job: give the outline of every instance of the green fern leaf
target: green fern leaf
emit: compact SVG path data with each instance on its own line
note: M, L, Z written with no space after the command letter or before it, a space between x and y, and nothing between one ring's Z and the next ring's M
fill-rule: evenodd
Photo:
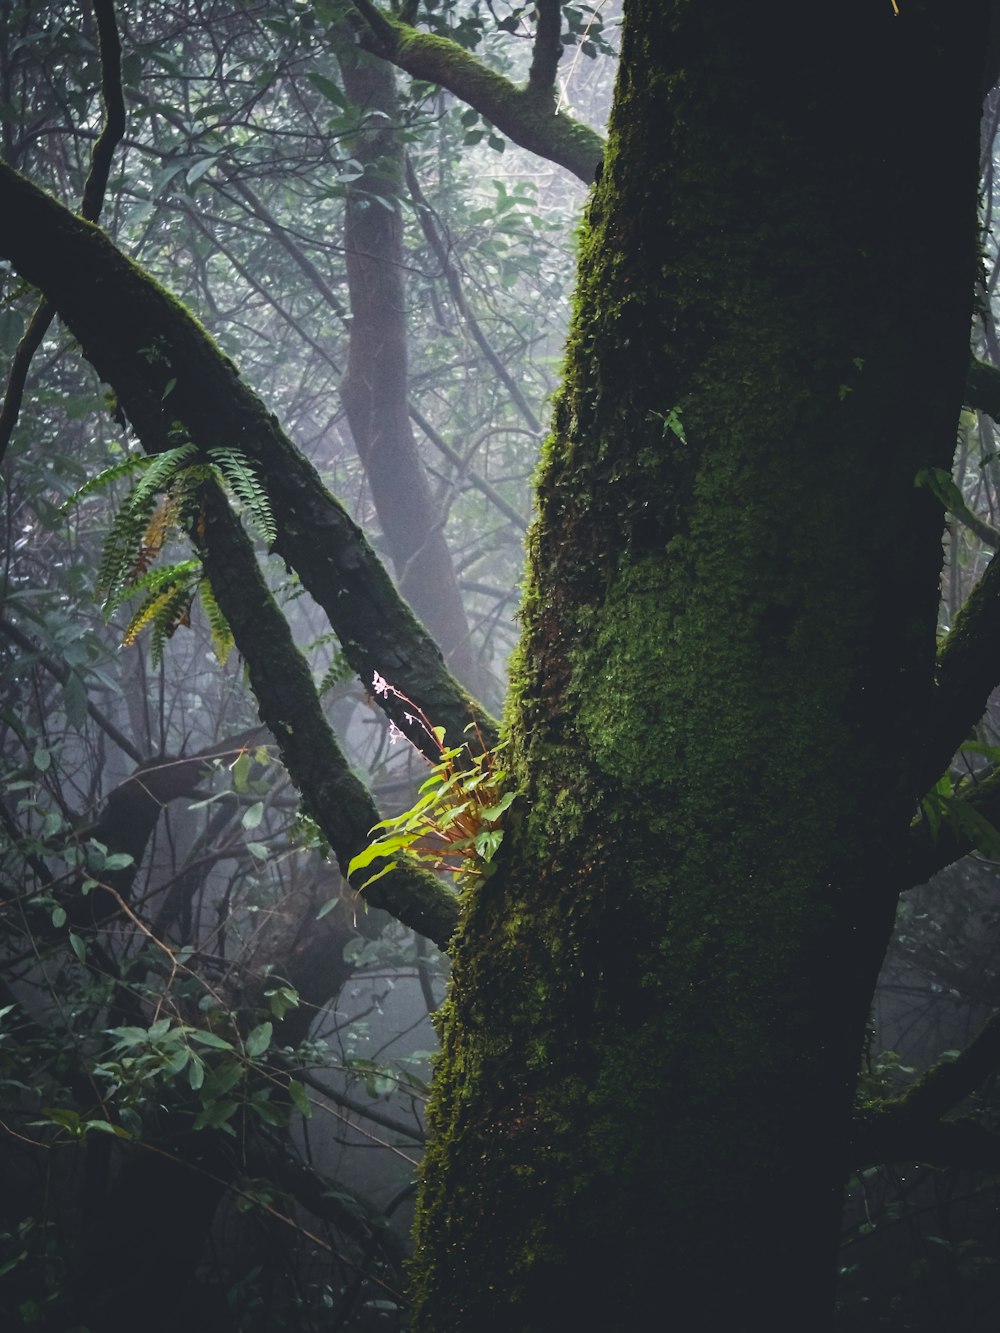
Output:
M129 598L144 591L151 598L166 588L184 582L187 586L201 573L201 562L195 558L150 570L118 591L110 602L109 609L113 609Z
M167 489L171 480L187 462L192 461L196 453L196 446L190 441L155 456L143 476L126 501L126 507L135 513L148 514L153 506L156 494Z
M265 489L246 454L231 448L217 448L208 450L209 457L219 468L225 480L245 508L251 520L258 529L269 546L274 544L277 534L273 512Z
M106 618L117 603L119 591L128 585L130 572L135 566L143 541L148 523L148 515L134 512L126 503L115 515L104 545L96 581L97 596L103 596L103 610Z
M190 609L195 593L195 585L191 584L179 584L171 593L165 595L165 600L157 607L153 618L150 648L152 665L158 668L162 661L166 640L171 637L180 624L189 624Z
M122 478L149 467L153 460L150 456L143 454L134 454L120 462L108 467L92 478L66 499L60 507L60 514L66 514L83 499Z
M211 633L213 648L220 666L224 666L234 645L234 639L228 622L219 607L208 579L202 577L198 586L201 601Z
M318 693L321 697L330 690L352 678L354 673L348 662L342 649L338 649L335 653L331 662L323 676L318 688Z

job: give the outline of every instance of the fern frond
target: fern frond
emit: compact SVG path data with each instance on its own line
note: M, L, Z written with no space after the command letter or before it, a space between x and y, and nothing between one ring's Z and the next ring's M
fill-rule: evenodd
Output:
M66 514L83 499L122 478L149 467L153 460L150 456L143 454L135 454L103 470L85 483L64 501L59 510L60 514Z
M159 615L170 603L177 591L177 586L173 584L168 588L149 595L131 617L122 637L121 647L131 647L143 629Z
M189 441L181 445L170 449L154 457L145 473L126 501L126 506L134 513L140 512L148 514L152 507L156 494L167 489L171 479L187 463L192 461L197 452L196 446Z
M218 467L227 483L245 508L248 514L268 545L273 545L277 536L275 520L266 490L249 459L241 451L231 448L217 448L208 450L209 456Z
M171 593L164 593L165 599L157 609L153 618L150 649L152 665L156 668L161 664L166 640L171 637L180 625L190 625L190 609L195 593L195 584L179 584Z
M202 578L198 585L201 601L211 633L213 648L220 666L224 666L234 645L234 638L228 622L219 607L208 579Z
M334 654L332 659L318 686L318 693L320 698L330 690L352 678L354 673L347 661L343 649L338 649Z
M96 592L102 597L105 618L119 599L118 593L128 585L130 573L136 566L148 523L148 514L134 512L128 505L124 505L115 515L105 541L96 580Z
M144 593L148 596L156 595L168 587L183 583L188 587L201 573L201 562L196 559L188 559L163 567L149 570L116 594L112 608L116 607L126 600L140 593Z

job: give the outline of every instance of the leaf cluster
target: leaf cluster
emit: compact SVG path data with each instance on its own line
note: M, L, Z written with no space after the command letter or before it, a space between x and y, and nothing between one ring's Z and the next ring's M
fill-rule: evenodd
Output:
M131 615L122 637L122 646L131 646L143 630L151 626L151 654L154 667L161 662L166 641L182 625L190 625L191 606L200 595L218 660L224 665L233 646L233 636L198 559L189 559L152 569L167 543L183 529L196 529L202 520L198 488L211 480L229 490L269 546L276 540L275 519L263 484L247 456L230 446L207 450L209 463L198 460L196 445L188 440L154 457L132 456L91 478L64 503L63 512L119 479L141 471L141 476L117 510L104 543L96 584L106 619L123 603L141 594L142 600Z
M381 821L372 827L373 841L349 862L348 876L383 860L387 861L359 887L365 888L397 867L399 854L413 857L432 871L449 873L462 883L487 876L494 870L493 861L503 839L502 817L516 797L516 792L502 790L506 774L497 757L503 745L473 755L467 743L451 749L443 748L444 729L435 727L434 733L442 747L440 758L419 790L415 804L399 815Z

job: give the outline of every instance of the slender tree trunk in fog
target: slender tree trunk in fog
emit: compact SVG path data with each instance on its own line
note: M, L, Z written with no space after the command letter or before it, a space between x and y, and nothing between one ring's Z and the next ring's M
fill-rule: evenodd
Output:
M454 567L443 534L444 516L434 503L426 470L418 453L409 418L407 362L407 319L401 205L403 160L397 125L398 105L392 67L352 47L340 59L344 88L364 119L353 146L354 157L366 168L364 175L348 187L344 236L351 319L347 369L341 385L342 399L401 591L438 643L456 676L474 687L476 666Z
M950 466L967 356L974 276L979 90L969 59L984 48L987 5L856 3L827 6L636 0L629 5L608 153L586 220L566 375L543 468L508 726L520 797L511 811L502 867L467 902L455 949L417 1233L416 1326L427 1333L634 1328L817 1330L828 1327L852 1099L866 1017L893 915L898 875L917 798L945 767L962 730L929 753L942 521L940 506L913 482L921 468Z

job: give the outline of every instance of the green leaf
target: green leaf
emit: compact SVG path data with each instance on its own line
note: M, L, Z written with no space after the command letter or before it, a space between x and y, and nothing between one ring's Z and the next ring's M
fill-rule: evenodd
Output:
M249 831L257 828L260 824L263 817L264 809L264 803L261 801L257 801L244 812L241 822L244 828Z
M290 1078L288 1086L289 1095L296 1109L306 1118L310 1118L312 1114L312 1106L308 1099L304 1086L298 1081Z
M230 769L233 791L244 795L247 791L247 783L251 768L252 759L248 751L243 751L232 764Z
M492 821L497 819L506 811L516 798L516 792L508 792L495 805L481 809L480 816L484 821Z
M191 1031L189 1035L192 1040L202 1045L210 1047L214 1049L233 1050L232 1044L213 1033L198 1029Z
M250 1059L255 1059L262 1055L269 1047L273 1031L273 1026L271 1022L267 1021L254 1028L248 1035L245 1043L246 1053Z
M115 870L127 868L133 864L134 860L132 854L122 853L111 853L105 860L103 868L106 870Z
M69 942L72 949L78 960L83 964L86 960L86 947L82 938L74 932L70 932L69 937Z
M333 81L319 73L312 73L307 75L307 81L329 101L341 110L346 111L350 109L351 104L343 92Z

